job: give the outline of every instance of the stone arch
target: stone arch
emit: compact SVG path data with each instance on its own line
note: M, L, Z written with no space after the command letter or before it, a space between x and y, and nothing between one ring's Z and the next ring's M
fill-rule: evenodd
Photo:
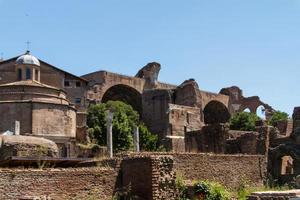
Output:
M266 110L265 106L261 104L262 105L257 106L256 111L256 115L260 117L261 119L265 119L266 117L266 115L265 110Z
M292 179L294 175L300 174L300 145L292 144L284 144L286 145L281 145L271 150L269 156L268 167L270 172L274 179L277 179L281 182L279 183L283 183L287 182ZM292 172L294 173L287 173L283 174L282 172L283 172L282 168L284 163L282 162L286 160L281 159L285 157L286 155L292 159Z
M250 113L252 111L248 108L246 108L241 111L244 112Z
M204 115L204 120L205 124L225 123L228 122L231 116L227 107L222 103L218 101L212 100L214 101L211 101L205 106L203 111Z
M105 103L106 102L110 100L115 101L121 101L128 104L132 106L134 110L138 111L141 116L142 112L142 98L141 93L134 88L131 87L126 85L120 84L116 85L115 85L107 89L103 95L101 102Z
M288 155L286 155L282 157L281 160L281 175L290 175L294 174L293 163L294 161L292 157Z

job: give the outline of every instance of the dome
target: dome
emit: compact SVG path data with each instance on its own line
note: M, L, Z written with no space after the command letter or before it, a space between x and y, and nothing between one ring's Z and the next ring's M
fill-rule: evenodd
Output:
M18 58L17 57L16 63L18 64L22 64L20 65L24 64L27 65L25 64L40 66L40 63L38 59L32 55L31 55L29 51L26 52L26 53Z

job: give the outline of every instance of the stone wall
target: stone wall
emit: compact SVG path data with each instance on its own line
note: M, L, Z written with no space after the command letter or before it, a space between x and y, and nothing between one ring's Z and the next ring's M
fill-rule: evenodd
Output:
M185 132L200 130L202 124L200 120L201 118L200 112L201 114L200 108L194 107L184 106L173 104L169 104L169 111L170 109L169 118L169 123L171 127L171 130L170 135L177 136L184 136Z
M244 131L230 130L229 133L229 139L226 140L226 154L243 154L258 155L256 154L264 155L266 152L266 141L265 134L252 131Z
M166 135L171 135L171 130L169 122L169 117L168 113L169 103L172 103L172 99L173 93L171 90L148 90L144 92L142 96L143 112L142 118L145 123L152 133L158 134L159 138L161 139L165 138Z
M33 135L56 136L60 136L76 138L76 113L75 109L67 105L63 105L43 103L32 103L32 133Z
M229 97L226 95L213 93L204 91L200 91L201 95L202 109L203 111L205 107L209 102L213 101L217 101L223 104L228 108L229 104Z
M221 124L210 124L212 125L203 126L201 130L197 131L187 132L185 136L185 143L186 143L185 147L187 152L202 152L221 153L225 153L226 149L226 140L228 137L228 132L229 128L227 125Z
M1 102L0 105L0 133L4 132L10 130L8 131L14 132L15 126L15 121L20 121L20 134L27 134L32 132L32 103L23 103L5 102Z
M266 155L268 151L269 145L269 135L274 132L274 128L266 126L257 126L255 131L245 131L229 130L228 124L208 124L210 125L203 126L201 130L188 132L185 135L185 151L188 152L200 153L207 152L216 153L235 154Z
M198 153L168 153L170 152L162 153L148 153L144 152L139 154L134 153L124 156L131 156L135 155L142 156L150 156L153 158L159 158L172 157L175 163L166 165L167 162L159 162L170 169L171 169L171 165L178 176L182 176L184 180L190 183L195 180L206 180L218 182L228 187L233 189L237 189L242 183L246 183L252 186L262 186L264 181L266 180L266 173L267 168L264 156L260 155L228 155L220 154ZM162 174L161 178L163 178L164 170L160 173ZM125 155L119 155L122 157Z
M300 107L296 107L294 108L293 117L293 132L297 131L295 130L299 128L300 128Z
M290 190L286 191L273 191L257 192L251 193L251 195L246 199L251 200L268 200L279 199L283 200L288 199L300 199L300 191L298 190Z
M33 169L0 169L0 199L44 199L48 198L55 199L96 199L111 200L114 194L114 190L116 189L117 177L117 171L109 169L94 167L92 168L78 168L56 169L47 169L43 170Z
M122 162L121 166L122 172L122 185L126 188L130 187L132 192L138 199L151 200L159 200L166 199L173 200L177 199L178 195L175 182L176 176L174 169L173 157L165 155L156 155L154 156L148 155L144 156L141 156L125 158Z
M177 173L181 174L185 180L193 181L194 180L206 180L215 181L225 185L226 186L232 188L237 188L243 183L247 183L252 186L262 186L264 181L266 177L266 164L263 156L253 155L234 155L202 154L187 153L183 154L173 154L174 160L174 165Z
M131 192L133 193L137 196L141 198L142 197L146 197L146 199L152 199L152 180L151 178L152 174L151 161L150 157L144 157L146 158L141 157L143 158L130 158L123 160L121 166L122 170L122 174L123 186L126 188L131 188ZM144 170L139 170L142 169Z
M88 162L77 168L59 168L31 169L0 169L0 199L76 199L96 199L111 200L113 196L124 197L124 194L130 194L131 196L140 197L137 199L154 200L160 200L165 199L174 200L178 199L175 181L176 177L174 168L173 157L168 155L133 155L135 156L126 157L119 159L96 161Z

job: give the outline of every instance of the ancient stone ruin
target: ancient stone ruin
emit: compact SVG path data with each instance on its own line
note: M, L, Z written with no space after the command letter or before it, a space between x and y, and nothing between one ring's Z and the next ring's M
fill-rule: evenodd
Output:
M269 176L282 184L292 182L300 172L300 107L295 108L292 120L279 122L274 128L262 121L257 121L255 131L244 131L230 130L228 122L233 114L247 110L256 114L259 107L263 107L266 119L270 119L275 110L256 96L244 97L241 89L236 86L221 89L218 94L202 90L194 79L189 79L178 85L160 82L159 77L161 65L155 62L149 63L134 76L130 76L104 71L97 71L78 77L41 60L26 52L25 54L0 62L0 165L7 168L0 169L0 199L14 199L19 198L32 199L36 198L65 199L94 197L98 199L110 199L114 196L130 192L141 199L178 199L178 194L175 183L176 173L181 173L187 183L196 179L217 181L231 188L237 188L246 178L250 185L259 186L265 184ZM89 105L106 102L111 100L119 100L131 105L139 114L142 120L150 131L158 135L159 143L168 151L159 153L149 152L122 154L111 159L107 158L97 162L90 158L94 152L83 152L76 144L88 142L87 131L87 109ZM41 169L13 168L20 166L33 167L41 167L40 163L45 163L53 168ZM106 148L98 150L103 156L106 152Z

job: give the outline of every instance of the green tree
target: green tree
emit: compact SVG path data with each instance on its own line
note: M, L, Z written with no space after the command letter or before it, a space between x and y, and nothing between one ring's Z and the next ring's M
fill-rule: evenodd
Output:
M230 129L234 130L249 131L255 131L255 125L256 121L260 120L260 119L257 115L253 113L243 112L238 112L233 115L230 120Z
M269 122L270 125L275 126L276 126L279 121L287 120L289 116L287 113L279 111L275 111L272 116Z
M115 151L122 151L129 150L133 148L133 130L135 126L138 126L140 130L140 144L141 150L150 151L156 150L157 146L157 136L149 132L149 131L145 125L139 121L139 114L131 106L120 101L109 101L105 103L95 105L91 105L88 109L87 124L88 124L90 137L96 141L100 145L106 145L106 136L107 126L106 122L108 110L113 110L114 114L113 123L113 147Z

